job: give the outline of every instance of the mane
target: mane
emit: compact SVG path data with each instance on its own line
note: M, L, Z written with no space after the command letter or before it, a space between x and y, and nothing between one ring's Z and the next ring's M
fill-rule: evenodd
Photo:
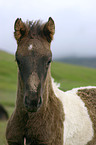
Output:
M41 20L36 20L38 21L26 21L25 25L28 27L29 31L29 32L31 35L32 36L36 34L36 35L40 35L42 32L44 25Z

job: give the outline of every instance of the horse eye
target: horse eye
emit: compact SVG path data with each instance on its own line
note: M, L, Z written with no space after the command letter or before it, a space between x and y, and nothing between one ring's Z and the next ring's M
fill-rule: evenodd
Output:
M18 65L20 64L20 62L17 58L16 60Z
M51 59L50 59L47 63L48 66L51 62L53 60Z

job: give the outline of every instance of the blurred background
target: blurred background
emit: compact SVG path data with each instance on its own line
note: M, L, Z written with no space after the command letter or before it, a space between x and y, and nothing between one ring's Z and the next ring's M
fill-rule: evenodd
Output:
M14 54L16 50L16 41L15 41L13 36L14 28L14 23L17 17L18 18L22 18L23 21L30 20L37 20L39 19L43 21L41 22L46 22L50 16L54 19L56 27L56 30L53 43L52 44L52 48L53 56L54 58L67 57L71 57L69 56L76 57L95 57L96 55L96 1L94 0L58 0L60 1L52 0L13 0L0 0L0 48Z
M54 19L56 28L54 38L51 47L54 62L52 63L52 67L51 71L52 73L52 77L54 77L55 81L60 82L61 85L60 88L65 91L76 87L92 85L96 85L96 46L96 0L58 0L60 1L52 0L13 0L0 0L0 104L2 105L1 110L1 120L7 120L8 116L9 116L13 113L16 98L17 78L17 67L14 56L17 46L13 33L14 31L14 23L17 18L22 18L23 21L30 20L36 20L40 19L42 22L46 22L50 16ZM6 125L6 121L0 121L0 145L6 145L5 133ZM4 106L3 111L2 110Z

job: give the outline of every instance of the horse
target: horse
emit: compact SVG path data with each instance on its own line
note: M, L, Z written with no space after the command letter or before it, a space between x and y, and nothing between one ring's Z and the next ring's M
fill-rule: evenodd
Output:
M55 24L53 19L50 16L46 23L41 23L41 21L31 21L23 22L21 18L17 18L15 22L14 29L14 36L17 42L17 48L15 56L18 68L18 83L17 96L16 103L14 111L9 120L7 125L6 132L6 138L8 145L25 145L23 144L30 145L96 145L96 87L90 87L74 89L70 91L64 92L59 89L52 79L50 70L51 68L52 55L51 48L51 44L55 31Z

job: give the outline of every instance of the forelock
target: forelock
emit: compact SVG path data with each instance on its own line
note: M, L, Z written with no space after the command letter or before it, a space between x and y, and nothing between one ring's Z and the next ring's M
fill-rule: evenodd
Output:
M27 21L26 24L29 29L30 35L36 35L34 34L39 35L43 32L42 31L44 26L45 25L41 23L43 22L39 20L37 21Z

